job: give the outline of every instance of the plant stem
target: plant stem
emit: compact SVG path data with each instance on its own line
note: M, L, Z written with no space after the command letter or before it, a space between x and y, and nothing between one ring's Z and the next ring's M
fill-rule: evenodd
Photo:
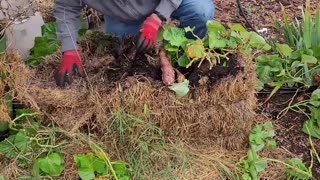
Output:
M309 172L304 171L297 168L282 161L276 159L266 158L261 158L268 161L274 162L285 165L286 166L296 171L297 172L298 172L305 175L309 177L312 177L312 174Z

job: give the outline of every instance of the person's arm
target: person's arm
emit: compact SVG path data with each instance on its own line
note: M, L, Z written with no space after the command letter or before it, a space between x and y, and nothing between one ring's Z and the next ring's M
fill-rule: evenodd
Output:
M80 12L82 8L82 4L81 1L77 0L56 0L55 2L54 11L54 15L56 19L57 25L57 36L62 46L62 52L68 51L69 50L73 50L77 49L77 43L76 45L78 34L78 32L80 28Z
M77 50L77 42L78 32L80 28L80 12L82 8L81 0L55 0L54 14L56 19L57 25L57 37L61 43L62 47L61 51L63 52L62 59L61 63L55 76L56 83L59 87L63 87L67 84L71 84L73 75L83 76L83 69L81 61L79 54Z
M161 0L159 4L155 10L155 11L159 13L167 19L167 20L170 19L170 18L172 14L180 5L182 1L183 0Z

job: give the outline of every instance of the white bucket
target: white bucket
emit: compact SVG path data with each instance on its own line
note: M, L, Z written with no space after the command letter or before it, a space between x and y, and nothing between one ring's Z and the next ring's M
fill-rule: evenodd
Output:
M34 41L35 37L40 36L42 36L41 27L44 23L43 19L39 12L36 12L35 15L19 21L15 21L8 29L6 33L7 35L7 49L10 50L14 50L18 51L22 59L24 60L29 56L30 50L34 45Z

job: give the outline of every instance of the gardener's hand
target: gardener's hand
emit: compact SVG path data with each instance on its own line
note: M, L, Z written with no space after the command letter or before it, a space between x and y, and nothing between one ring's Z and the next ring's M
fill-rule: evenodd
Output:
M82 77L83 75L83 69L78 52L76 51L78 50L68 50L70 51L65 51L63 54L62 62L61 63L57 73L55 77L56 83L59 87L64 87L68 82L69 86L72 82L72 76L76 75Z
M154 45L158 31L161 26L162 21L161 20L156 14L153 14L146 18L146 19L143 23L140 30L137 46L137 52L144 52L148 50Z

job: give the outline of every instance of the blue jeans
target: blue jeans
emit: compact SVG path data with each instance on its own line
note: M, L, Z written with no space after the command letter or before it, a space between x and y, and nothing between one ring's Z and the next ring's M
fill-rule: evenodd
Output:
M214 16L214 3L210 0L182 0L182 2L177 10L172 13L172 18L180 20L180 27L182 28L190 26L192 29L194 26L194 33L201 38L205 36L207 32L206 23L208 20L212 20ZM130 34L134 36L138 34L140 27L144 20L133 23L122 22L112 18L108 16L105 16L106 26L106 32L115 34L117 38L122 38L125 34ZM189 38L194 38L190 32L187 36Z

